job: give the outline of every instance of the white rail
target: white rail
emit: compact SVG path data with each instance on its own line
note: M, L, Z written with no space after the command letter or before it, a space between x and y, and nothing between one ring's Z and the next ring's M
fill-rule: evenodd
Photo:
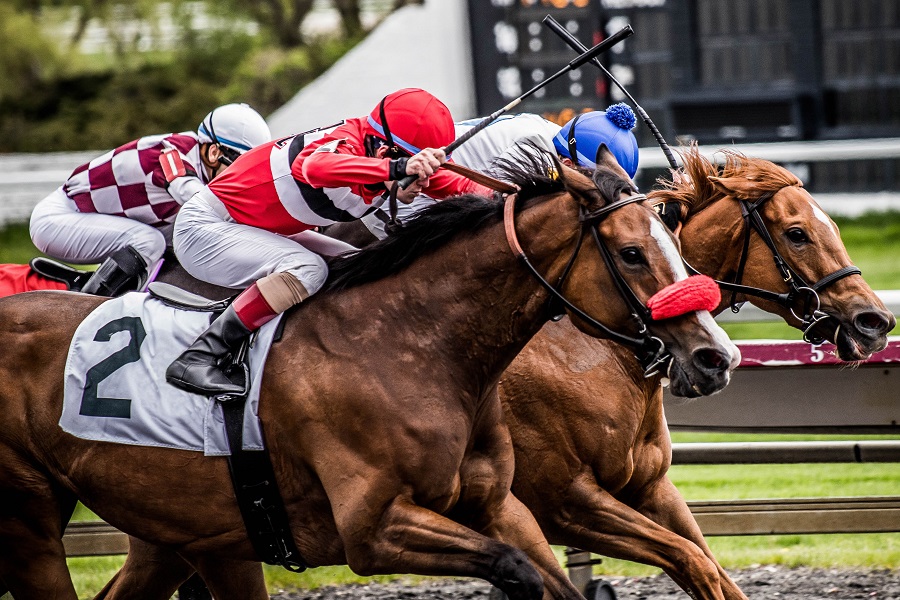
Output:
M804 181L808 176L808 163L821 162L840 162L879 159L900 159L900 138L881 139L756 143L698 147L701 154L713 160L722 160L723 156L720 151L725 148L753 157L763 158L783 165ZM852 217L872 211L879 212L900 210L900 192L892 189L873 193L829 193L818 191L814 194L816 200L828 214ZM640 149L640 169L667 169L669 165L661 149L656 146Z
M743 305L738 313L734 313L730 310L726 310L716 317L717 322L768 322L779 321L780 318L770 313L764 311L754 306L748 302ZM879 297L891 313L895 315L900 315L900 290L876 290L875 292Z
M101 154L103 150L66 153L22 154L0 155L0 226L10 222L27 222L34 205L64 182L74 168ZM738 144L727 147L750 156L763 158L784 164L803 179L800 166L810 162L900 158L900 138L882 139L770 143L771 144ZM888 190L872 194L838 194L816 193L816 199L828 213L838 215L855 216L867 211L900 210L900 193ZM657 147L641 148L641 169L664 168L668 166L662 151ZM720 147L700 146L701 153L713 159L721 156Z

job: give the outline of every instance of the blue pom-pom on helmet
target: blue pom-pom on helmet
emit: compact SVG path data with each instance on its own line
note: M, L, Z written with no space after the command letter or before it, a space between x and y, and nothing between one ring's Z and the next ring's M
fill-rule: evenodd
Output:
M606 146L630 177L634 177L638 167L639 156L637 140L631 131L636 123L634 112L627 104L621 103L608 107L606 111L589 112L580 114L563 126L553 140L557 152L562 156L570 159L578 166L593 168L597 166L597 161L601 147ZM570 133L574 130L574 136Z

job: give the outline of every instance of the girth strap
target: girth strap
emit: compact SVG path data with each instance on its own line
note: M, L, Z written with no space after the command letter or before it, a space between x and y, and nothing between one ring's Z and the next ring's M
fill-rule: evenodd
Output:
M268 564L279 565L293 572L302 572L308 568L294 542L286 510L277 483L268 450L247 451L243 449L243 425L246 394L220 403L223 410L227 438L230 451L228 462L233 486L240 511L251 543L260 560ZM241 369L249 382L249 372L245 362L248 340L237 354L232 369Z

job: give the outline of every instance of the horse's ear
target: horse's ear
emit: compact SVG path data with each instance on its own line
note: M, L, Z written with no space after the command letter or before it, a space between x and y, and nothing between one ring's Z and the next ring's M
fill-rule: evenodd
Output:
M627 181L631 181L631 178L621 165L619 163L613 154L605 144L601 144L597 159L597 164L605 166L616 172L621 177Z
M558 173L566 189L573 194L577 201L589 209L591 209L590 203L597 199L597 189L590 177L584 174L583 172L560 163Z
M707 178L714 187L723 194L741 199L747 200L759 195L759 182L745 177L724 177L708 176Z

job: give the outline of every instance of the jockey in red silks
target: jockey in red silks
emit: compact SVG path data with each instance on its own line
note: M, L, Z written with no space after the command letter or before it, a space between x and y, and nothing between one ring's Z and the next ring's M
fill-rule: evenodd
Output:
M322 243L341 244L339 251L354 248L309 231L316 227L358 219L386 201L388 187L411 174L419 177L404 193L409 200L420 190L437 199L464 193L491 194L492 190L438 167L447 160L442 148L454 140L454 124L447 106L426 91L418 89L404 89L387 95L368 116L350 119L333 128L296 135L265 144L245 154L233 166L185 204L176 218L173 240L178 261L192 276L220 286L246 289L166 371L167 381L179 388L206 395L237 393L241 391L218 367L219 360L259 327L318 291L325 282L328 270L322 255L330 252Z
M611 105L604 111L582 112L561 127L536 114L524 113L501 116L453 152L453 163L482 172L490 172L499 160L519 162L534 150L555 154L565 166L595 169L604 148L610 152L628 177L633 179L638 168L639 156L638 143L632 131L636 124L634 112L626 103ZM412 203L399 205L397 215L401 221L435 202L432 198L420 195ZM372 234L381 240L387 237L384 227L386 216L371 212L361 220ZM456 123L456 136L461 137L480 122L481 118Z
M69 263L88 264L102 263L81 291L98 295L113 296L129 289L140 288L163 255L171 226L181 205L235 160L238 156L252 147L271 140L269 128L262 117L247 104L229 104L216 108L205 116L197 132L171 133L144 137L119 147L77 168L63 185L36 206L31 216L30 231L33 243L41 252Z

